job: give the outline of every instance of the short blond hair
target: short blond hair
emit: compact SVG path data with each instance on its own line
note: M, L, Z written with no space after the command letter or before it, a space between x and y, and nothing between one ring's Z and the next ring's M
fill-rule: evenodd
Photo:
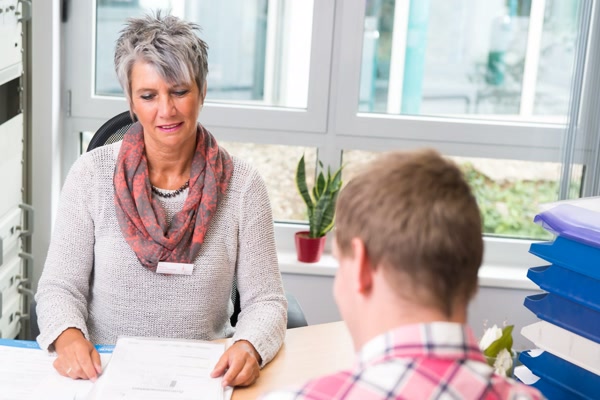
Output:
M412 152L395 152L384 154L371 164L359 175L352 179L340 193L336 210L336 243L342 256L352 254L351 240L358 237L364 242L369 259L374 268L383 268L391 285L402 295L416 297L419 302L439 309L449 316L456 305L466 306L477 290L477 276L483 254L482 225L480 213L475 198L460 169L452 162L444 158L434 150L426 149Z

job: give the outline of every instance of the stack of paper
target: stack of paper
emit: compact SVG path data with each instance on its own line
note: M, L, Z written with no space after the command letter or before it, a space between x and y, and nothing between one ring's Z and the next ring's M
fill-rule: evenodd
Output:
M539 351L523 352L519 359L526 367L515 370L515 375L524 382L536 387L548 398L560 398L579 399L594 398L596 389L600 383L600 225L599 198L589 199L580 199L575 202L560 202L548 207L535 217L535 221L557 236L554 241L532 244L529 251L551 264L532 268L528 271L528 277L548 293L529 296L525 299L525 306L539 317L541 321L523 328L521 333L535 344Z
M141 338L120 338L113 353L110 364L94 386L90 399L137 399L141 400L200 399L224 400L225 396L221 383L221 378L210 378L210 374L224 351L224 344L184 340L168 340Z
M222 378L210 378L210 374L226 348L224 344L188 340L137 338L120 338L115 346L96 346L102 358L103 372L95 384L86 380L75 380L60 376L53 367L55 357L40 349L35 342L0 339L0 400L62 400L66 399L83 400L140 399L183 400L202 399L227 400L231 398L232 388L224 390L221 385Z

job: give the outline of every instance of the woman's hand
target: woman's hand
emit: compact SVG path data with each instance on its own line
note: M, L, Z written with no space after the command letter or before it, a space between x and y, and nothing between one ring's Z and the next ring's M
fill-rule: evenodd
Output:
M96 350L92 343L87 340L79 329L73 328L68 328L55 340L54 345L58 358L53 362L54 367L60 375L74 379L88 379L95 382L98 376L102 372L100 355Z
M217 363L211 374L213 378L224 374L222 382L223 387L228 386L248 386L255 382L259 376L261 357L251 343L245 340L236 341L236 342L226 350Z

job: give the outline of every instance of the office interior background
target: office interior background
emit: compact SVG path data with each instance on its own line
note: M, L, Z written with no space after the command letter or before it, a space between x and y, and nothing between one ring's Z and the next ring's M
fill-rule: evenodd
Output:
M0 109L0 138L3 144L0 176L13 187L0 208L0 236L3 240L4 265L15 265L20 277L3 292L2 336L26 335L26 307L42 271L62 183L72 164L84 150L94 132L109 118L128 109L113 69L114 43L124 19L160 9L202 25L202 36L209 46L208 95L199 119L230 152L253 163L265 178L272 203L280 265L286 289L297 297L310 324L340 320L331 292L336 263L328 251L318 264L297 263L292 234L306 227L304 206L294 184L295 167L303 154L312 175L319 160L334 169L344 164L343 179L347 181L381 151L433 147L460 164L475 192L484 217L485 253L478 293L469 310L469 321L478 335L486 324L515 323L517 331L537 318L522 306L524 297L537 291L537 286L526 279L526 270L542 262L527 252L532 241L552 239L532 221L541 203L599 195L600 147L600 7L597 0L225 0L84 0L0 0L0 51ZM529 344L517 334L515 348L526 348Z

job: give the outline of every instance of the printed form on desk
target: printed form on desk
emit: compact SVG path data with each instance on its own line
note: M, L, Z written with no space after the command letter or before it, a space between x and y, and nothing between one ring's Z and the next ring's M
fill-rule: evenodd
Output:
M134 400L188 400L203 399L226 400L231 398L232 392L230 388L224 390L221 385L222 378L211 378L210 374L225 349L225 344L189 340L124 337L119 338L108 367L95 384L90 395L89 400L121 399Z
M66 399L85 400L88 396L93 386L93 382L81 380L75 380L59 375L53 367L55 356L39 348L36 342L4 339L0 339L0 400L62 400ZM110 352L113 346L97 346L104 368L110 358Z
M102 358L103 373L95 384L86 380L75 380L61 376L54 370L53 363L56 357L38 348L36 342L0 339L0 400L76 400L145 399L178 400L207 399L230 400L232 395L232 388L222 389L221 378L210 378L210 373L224 350L224 344L197 341L136 338L120 338L111 357L112 346L96 346Z

